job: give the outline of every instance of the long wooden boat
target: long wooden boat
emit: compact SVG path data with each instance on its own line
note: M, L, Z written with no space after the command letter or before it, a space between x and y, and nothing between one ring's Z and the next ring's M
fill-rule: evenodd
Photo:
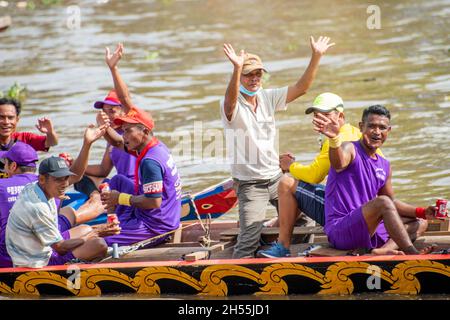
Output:
M15 268L0 269L0 294L19 297L26 296L72 296L83 297L116 294L171 294L221 296L249 294L258 295L319 294L319 295L336 294L345 295L364 292L405 294L414 295L425 293L450 294L450 255L441 253L426 255L404 256L374 256L370 255L348 256L336 251L337 256L316 256L273 259L264 258L246 259L230 259L236 234L237 223L233 221L214 221L210 226L211 243L209 247L202 247L198 241L204 234L203 226L198 223L184 224L179 243L166 243L154 248L139 250L126 254L117 259L110 258L98 263L88 264L77 264L47 267L39 269ZM416 241L418 246L434 243L439 245L438 250L450 247L450 231L431 231ZM295 227L295 236L299 238L314 234L316 245L320 244L326 249L326 240L321 227ZM273 240L277 234L277 228L264 228L263 237L265 241ZM294 255L305 250L311 243L297 243L291 248ZM319 250L310 250L310 255Z

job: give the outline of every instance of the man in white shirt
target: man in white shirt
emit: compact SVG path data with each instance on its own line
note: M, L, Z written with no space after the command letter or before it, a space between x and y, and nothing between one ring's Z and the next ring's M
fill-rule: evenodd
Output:
M253 54L245 53L243 49L238 56L230 44L224 44L224 52L234 67L233 74L228 86L224 99L220 103L221 116L225 131L228 157L231 162L231 170L239 200L239 212L240 232L233 254L234 258L253 257L258 246L268 201L277 207L278 194L277 189L282 173L279 167L279 158L275 143L276 132L274 116L275 111L287 109L287 104L306 93L315 78L321 56L335 43L329 44L330 37L321 37L316 41L310 36L312 55L309 65L300 79L293 85L275 89L262 89L261 84L262 76L266 70L258 56Z

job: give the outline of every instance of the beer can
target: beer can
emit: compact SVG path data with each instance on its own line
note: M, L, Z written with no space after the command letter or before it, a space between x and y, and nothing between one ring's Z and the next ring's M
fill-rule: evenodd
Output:
M435 215L437 219L442 218L446 218L448 217L447 212L447 200L443 199L438 199L436 202L436 204L437 210Z
M116 214L107 214L107 223L110 224L108 223L113 223L117 221L118 219Z
M98 186L100 192L106 192L111 191L110 188L109 183L105 182L103 184L102 182L99 186L99 188Z

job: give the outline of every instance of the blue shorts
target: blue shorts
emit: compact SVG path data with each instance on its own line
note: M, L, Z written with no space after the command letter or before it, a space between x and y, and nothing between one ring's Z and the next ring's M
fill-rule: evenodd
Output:
M325 186L320 184L310 184L299 180L295 195L297 202L298 209L319 224L324 226L325 222L324 202L325 194Z

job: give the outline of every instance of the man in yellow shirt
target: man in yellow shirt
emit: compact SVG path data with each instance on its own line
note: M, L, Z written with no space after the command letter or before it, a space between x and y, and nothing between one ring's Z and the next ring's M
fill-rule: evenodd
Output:
M280 166L283 171L289 171L293 177L286 175L282 178L278 186L279 208L279 215L278 219L279 227L279 237L277 242L273 244L271 248L259 251L257 256L270 257L281 257L290 256L290 245L293 229L300 211L318 223L323 226L325 221L324 210L325 186L321 183L326 177L330 168L329 152L329 140L327 139L322 144L321 151L309 165L303 165L294 161L292 154L282 154L280 157ZM359 129L349 124L345 124L344 105L342 98L335 94L326 92L321 94L314 99L313 106L308 108L305 112L307 114L314 113L315 118L319 112L328 118L337 120L341 124L340 134L343 141L357 141L361 137L361 133ZM380 150L376 151L381 155Z

